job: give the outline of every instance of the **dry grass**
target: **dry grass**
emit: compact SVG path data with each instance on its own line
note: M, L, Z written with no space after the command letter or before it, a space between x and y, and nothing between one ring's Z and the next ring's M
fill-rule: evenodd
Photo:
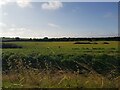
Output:
M90 72L80 74L80 69L77 71L71 71L67 69L62 70L59 70L51 66L51 64L49 67L47 62L43 62L45 63L45 68L43 69L41 68L35 69L31 67L26 67L21 59L15 59L14 62L9 60L10 61L6 63L9 63L10 67L8 68L8 72L4 71L3 72L2 78L3 80L3 87L6 88L120 88L120 76L115 77L108 79L109 75L103 76L102 74L98 74L95 70L91 68L86 64L81 63L77 62L76 63L81 66L85 68ZM30 64L32 63L28 63L26 64ZM68 64L68 63L69 62L65 63ZM11 60L13 60L12 58ZM38 62L37 64L39 64Z
M8 88L6 87L17 88L120 88L120 77L118 77L112 80L107 79L107 78L102 76L102 75L95 73L97 72L92 72L88 74L84 75L86 74L79 74L76 72L64 71L60 70L62 71L58 71L52 72L47 70L39 71L41 70L28 69L30 70L26 70L22 71L21 69L21 71L17 73L18 72L12 72L8 74L3 74L3 87Z

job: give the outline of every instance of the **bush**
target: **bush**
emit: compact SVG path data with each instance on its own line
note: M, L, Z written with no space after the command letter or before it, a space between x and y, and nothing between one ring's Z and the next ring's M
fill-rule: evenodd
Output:
M107 42L103 42L103 44L110 44Z

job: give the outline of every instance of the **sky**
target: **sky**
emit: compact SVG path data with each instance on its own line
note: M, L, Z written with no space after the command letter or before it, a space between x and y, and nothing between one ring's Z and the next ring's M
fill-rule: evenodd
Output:
M0 8L2 18L0 22L1 32L0 31L0 36L5 37L15 37L34 38L39 38L48 37L52 38L61 37L102 37L117 36L118 34L118 3L116 2L62 2L58 1L44 2L29 2L29 0L23 1L24 0L19 0L16 2L4 2L0 4Z

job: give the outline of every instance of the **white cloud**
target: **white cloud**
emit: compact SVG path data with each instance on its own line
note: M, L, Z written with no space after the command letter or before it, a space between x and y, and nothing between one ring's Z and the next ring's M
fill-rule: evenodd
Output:
M11 27L16 27L16 25L15 24L11 24Z
M13 28L10 28L9 31L15 31L17 29Z
M5 23L1 22L0 23L0 27L6 27L7 25Z
M13 37L14 36L19 36L26 35L27 31L29 34L29 29L20 27L14 28L16 27L9 27L11 28L7 28L2 31L1 35L4 36L9 36Z
M41 35L43 38L42 34L43 36L43 28L40 32L40 30L35 32L35 31L28 28L22 27L11 27L4 29L1 33L0 31L0 36L5 37L34 37L32 38L38 37L38 39Z
M43 3L41 7L43 8L41 9L50 10L56 10L64 6L63 5L60 1L48 1L50 2Z
M3 12L3 15L6 16L9 14L7 12Z
M15 3L22 8L27 7L31 7L31 0L15 0ZM10 1L11 3L11 0L0 0L0 8L3 6L7 5Z
M23 8L26 7L31 7L30 0L17 0L16 2L18 5L19 6Z
M48 23L48 26L55 28L59 28L59 26L55 24L51 23Z
M5 5L7 5L10 0L0 0L0 8Z
M26 28L17 28L11 27L13 28L9 28L9 31L15 31L19 32L27 30Z

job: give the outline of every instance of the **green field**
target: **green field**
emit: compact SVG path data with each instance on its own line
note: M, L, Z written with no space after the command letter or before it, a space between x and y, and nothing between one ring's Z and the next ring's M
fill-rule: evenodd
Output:
M9 43L13 43L17 45L24 47L20 49L3 49L3 52L10 52L23 53L25 54L33 52L37 52L43 54L62 54L60 53L65 54L84 54L82 53L86 54L85 53L89 54L87 53L92 54L98 54L102 53L103 55L103 53L110 54L114 54L118 53L118 42L116 41L107 41L110 44L104 44L102 43L106 41L98 41L96 42L99 44L74 44L74 42L7 42Z
M79 87L86 88L120 88L119 86L120 76L120 70L119 72L120 67L119 62L120 64L119 56L119 52L118 43L120 42L114 41L94 41L93 44L74 44L76 42L3 42L6 44L12 44L23 47L21 48L3 48L2 51L3 76L3 87L7 87L16 88L21 87L26 88L24 87L29 87L34 88L32 87L47 88L62 88L60 87L69 88ZM109 44L104 44L104 42L106 42ZM84 42L86 41L82 41L80 42Z

